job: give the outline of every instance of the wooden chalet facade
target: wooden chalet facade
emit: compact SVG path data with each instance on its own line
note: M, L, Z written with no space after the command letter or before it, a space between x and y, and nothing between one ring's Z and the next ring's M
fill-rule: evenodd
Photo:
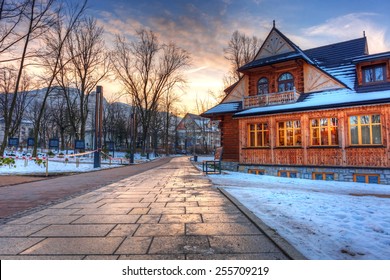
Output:
M264 42L254 60L239 69L244 75L237 83L227 89L227 97L219 104L202 115L220 121L221 143L224 149L223 164L224 168L261 174L322 180L338 180L390 184L390 52L369 55L366 37L302 51L274 26Z

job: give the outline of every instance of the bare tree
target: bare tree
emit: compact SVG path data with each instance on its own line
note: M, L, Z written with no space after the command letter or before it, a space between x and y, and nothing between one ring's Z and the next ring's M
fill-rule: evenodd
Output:
M66 63L61 63L64 55L64 46L70 34L76 27L82 14L84 13L87 1L85 0L81 5L73 7L69 7L60 6L56 11L52 28L46 32L44 39L46 47L45 51L41 57L42 65L45 69L45 76L41 81L46 84L46 88L36 122L36 128L34 131L35 144L33 150L33 156L37 155L38 136L40 129L41 119L44 118L46 102L50 94L54 89L53 85L58 75Z
M17 17L16 23L12 20L8 22L11 27L6 28L6 34L14 34L15 40L11 40L6 43L7 47L4 49L8 49L12 46L20 44L21 53L12 59L10 60L15 62L17 71L15 83L14 85L12 99L7 110L8 114L4 119L5 124L3 141L0 147L0 154L3 154L10 132L14 111L17 106L18 96L22 79L26 65L26 61L29 56L29 51L32 41L38 38L50 28L53 22L53 18L52 9L54 5L54 0L27 0L21 5L11 6L16 9L22 9L22 18ZM14 25L21 29L16 35ZM4 1L1 1L2 9L6 6ZM10 35L4 35L1 36L8 39ZM3 9L1 12L4 14Z
M229 86L236 82L240 79L242 75L237 69L249 62L253 60L257 52L260 47L261 42L256 36L249 37L242 33L241 34L238 30L234 31L230 40L229 40L227 48L224 48L225 58L230 62L231 66L231 70L225 78L225 85Z
M180 84L184 83L181 70L190 64L190 59L189 54L184 50L172 43L168 44L159 44L156 35L151 31L141 30L137 32L137 40L129 44L123 37L117 36L115 51L113 53L112 60L117 78L121 81L133 101L133 105L137 110L142 128L142 135L141 139L143 152L146 152L147 144L148 140L151 135L151 123L163 96L167 92L172 90Z

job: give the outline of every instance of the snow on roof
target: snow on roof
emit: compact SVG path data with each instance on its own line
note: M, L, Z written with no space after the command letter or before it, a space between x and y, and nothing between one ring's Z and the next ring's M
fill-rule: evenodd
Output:
M255 115L263 115L288 112L305 111L315 109L319 109L336 108L368 104L390 103L390 90L378 92L362 93L357 93L356 91L348 89L337 89L339 90L334 90L312 93L305 96L301 102L299 102L281 105L253 108L239 112L234 115L236 117L241 117Z
M227 113L236 112L241 109L241 102L231 102L227 103L222 103L208 110L201 115L206 116L216 114Z

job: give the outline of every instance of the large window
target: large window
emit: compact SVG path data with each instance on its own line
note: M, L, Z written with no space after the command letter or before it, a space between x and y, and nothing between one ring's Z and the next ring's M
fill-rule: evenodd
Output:
M382 144L381 127L381 119L380 115L362 115L360 116L353 116L349 117L350 131L350 145L378 145Z
M282 147L293 146L301 146L302 142L301 131L301 124L299 120L294 121L278 122L278 146Z
M249 135L248 140L248 147L268 147L269 145L269 131L268 124L266 123L259 123L255 124L248 124Z
M278 82L278 92L292 91L294 88L294 80L293 76L289 73L284 73L279 77Z
M319 119L313 119L310 121L311 141L311 146L327 146L338 145L338 122L337 118L321 118Z
M257 87L258 92L256 93L261 94L268 94L269 92L268 88L269 90L268 79L266 78L263 78L259 79Z
M368 83L372 83L383 82L386 80L386 65L384 64L378 64L380 65L376 65L364 67L362 68L363 82L364 84Z
M379 184L380 182L380 176L377 174L354 174L353 177L354 182L364 183Z

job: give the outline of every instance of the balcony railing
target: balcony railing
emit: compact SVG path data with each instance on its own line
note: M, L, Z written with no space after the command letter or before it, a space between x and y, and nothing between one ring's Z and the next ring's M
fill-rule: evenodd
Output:
M254 96L250 96L244 97L244 108L261 107L261 106L276 105L283 104L292 103L296 102L299 97L299 93L297 92L295 88L291 91L280 92L276 93L262 94Z

